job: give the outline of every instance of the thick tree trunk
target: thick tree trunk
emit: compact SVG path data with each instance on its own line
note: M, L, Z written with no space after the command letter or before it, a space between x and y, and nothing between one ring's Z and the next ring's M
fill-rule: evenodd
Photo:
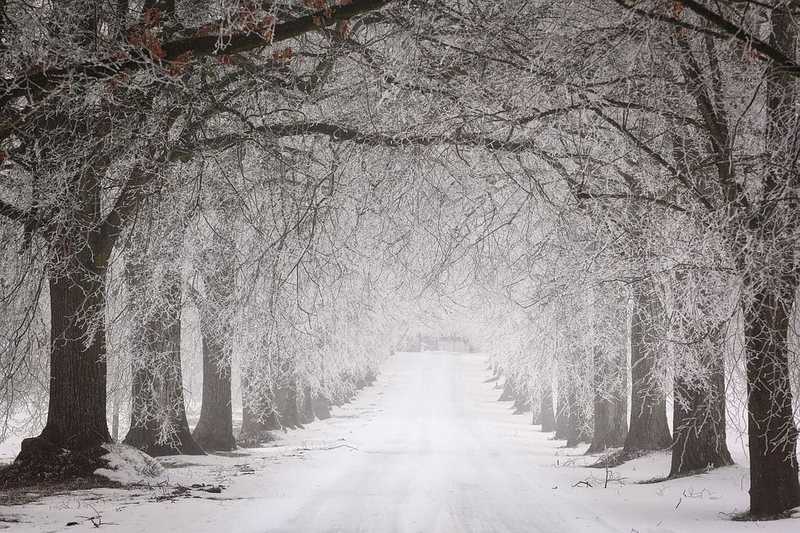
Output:
M70 223L64 226L51 226L52 264L48 273L51 322L49 396L47 421L40 436L24 440L15 463L20 469L19 476L37 476L41 474L50 478L90 475L100 465L99 457L106 452L100 447L111 440L106 419L107 377L105 326L105 284L110 241L99 231L101 216L101 191L96 174L88 172L79 177L66 178L71 201L75 202ZM75 453L63 454L64 449Z
M750 461L750 513L756 517L773 516L800 505L800 488L796 448L798 435L793 416L792 394L789 375L789 348L787 344L788 329L797 286L795 281L779 291L767 286L756 293L745 309L745 342L747 358L748 396L748 437Z
M230 360L220 339L203 334L202 344L203 350L203 385L201 414L193 433L194 440L204 449L208 451L231 451L237 446L233 435Z
M613 413L611 417L612 422L609 436L606 441L608 446L612 446L619 447L624 446L628 431L628 412L627 389L627 375L622 375L622 390L614 403L613 401Z
M676 477L700 470L730 465L733 461L726 444L726 429L724 365L720 335L722 324L716 326L710 334L713 338L710 343L714 353L700 352L700 368L706 371L699 381L682 368L676 368L674 382L673 427L673 439L670 477Z
M216 268L215 272L204 277L205 299L200 304L203 356L203 387L201 413L193 435L198 444L207 450L222 451L229 451L235 448L236 442L233 434L231 384L231 354L227 351L226 339L230 334L230 324L228 319L235 282L233 271L225 268L224 257L218 257L212 266ZM227 243L220 241L219 245L223 250Z
M628 455L643 451L665 449L671 445L672 440L669 430L666 413L666 396L658 377L658 354L661 332L658 326L663 319L664 312L652 281L646 278L634 287L633 304L633 311L630 336L632 389L630 426L623 449L623 454Z
M766 71L766 103L767 115L765 141L771 159L767 163L761 211L756 214L748 213L750 228L757 226L760 243L751 252L759 259L751 264L743 261L739 266L745 274L745 286L749 293L744 306L744 324L748 393L748 437L750 457L750 514L755 517L773 516L800 505L800 488L796 450L798 435L794 420L789 365L788 333L798 285L797 244L795 240L800 223L795 192L800 184L797 162L800 157L797 108L799 103L797 80L776 62L770 62ZM791 61L796 61L798 29L795 11L800 7L800 0L777 2L772 14L770 44L782 52Z
M54 267L50 273L49 286L51 326L49 397L47 422L39 437L24 439L13 467L5 470L4 475L13 477L13 481L42 479L47 480L91 476L93 471L102 465L101 456L107 452L100 446L111 441L106 418L107 372L104 319L105 297L105 259L99 254L95 254L88 246L70 256L74 242L66 239L60 244L67 260L65 265Z
M49 407L46 425L39 437L23 440L17 463L47 462L63 448L74 451L87 451L111 440L106 419L106 382L105 331L102 313L104 306L104 273L97 268L86 272L76 272L60 276L53 275L49 283L51 307L51 345ZM92 268L86 260L85 267Z
M292 429L302 427L300 419L300 412L298 404L298 384L293 377L286 386L279 389L278 396L278 409L280 417L280 421L283 428L288 428Z
M597 346L594 353L594 399L593 438L587 453L597 453L602 452L609 448L614 448L623 446L627 436L627 381L626 376L627 364L625 351L621 349L611 359Z
M566 447L575 447L582 442L586 442L591 440L591 436L588 431L589 425L586 414L581 408L579 404L577 391L575 387L570 387L570 392L568 393L570 405L569 413L567 417L567 422Z
M543 386L542 392L540 422L541 420L541 432L551 432L556 430L556 422L553 407L552 388L548 380Z
M246 368L242 375L242 397L243 415L242 426L237 439L238 445L245 447L255 447L264 442L268 442L274 439L270 431L281 428L275 412L259 392L255 389L255 385L247 376Z
M204 454L203 450L192 437L186 417L183 393L180 347L181 335L181 281L179 272L170 271L165 274L164 302L145 302L146 322L135 328L138 332L135 347L132 390L131 421L130 428L124 442L140 449L153 456L184 454ZM141 276L145 272L134 273L134 287L145 291L135 291L136 297L141 298L159 288L140 285L148 278ZM135 270L141 265L132 265Z
M248 375L253 369L242 369L242 387L243 423L237 441L240 446L247 447L253 447L265 442L274 440L271 431L284 429L279 414L285 404L281 403L281 390L276 393L271 390L262 382L254 382Z
M47 421L41 436L54 444L74 450L87 448L110 440L106 417L106 394L107 368L105 356L105 331L102 313L104 306L104 275L97 273L76 274L50 280L51 321L51 342L49 407Z
M253 408L245 404L243 406L243 417L242 426L237 441L238 445L244 447L255 447L262 443L271 441L273 438L270 432L272 428L254 412Z

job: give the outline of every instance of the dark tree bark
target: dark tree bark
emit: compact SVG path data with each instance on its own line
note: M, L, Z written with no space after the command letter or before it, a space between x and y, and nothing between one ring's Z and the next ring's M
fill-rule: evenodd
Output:
M623 449L623 454L627 455L645 451L665 449L671 445L672 440L669 430L666 413L666 397L658 378L658 357L660 329L659 325L663 319L664 312L652 281L645 279L634 286L630 340L631 346L631 376L632 380L630 425Z
M283 429L279 417L280 405L277 405L274 393L263 381L254 381L251 376L258 371L252 368L243 368L241 385L243 412L243 423L236 442L242 447L255 447L262 443L275 440L271 432Z
M165 275L163 291L146 283L150 277L147 261L136 258L129 267L128 274L133 289L132 296L141 300L139 304L144 304L145 321L133 327L136 332L132 388L131 425L124 442L140 449L153 456L184 454L204 454L203 450L192 437L186 417L183 393L180 347L181 335L181 274L170 268ZM164 300L160 302L147 302L147 294L163 292ZM169 428L168 435L161 429L165 426Z
M624 445L627 435L627 363L625 350L621 349L610 358L597 346L594 353L594 398L593 439L586 453L598 453L610 448L620 447Z
M257 403L243 401L248 408L249 423L243 423L242 434L249 439L254 436L258 437L260 432L278 430L294 429L302 426L300 421L301 415L301 408L298 404L297 386L291 379L284 384L261 394ZM240 436L240 442L244 438ZM271 440L270 436L267 440Z
M551 432L556 430L556 422L553 407L552 388L548 380L543 386L542 391L540 422L542 432Z
M242 426L237 441L238 445L244 447L255 447L262 443L271 441L273 438L270 432L274 428L254 412L253 408L245 404L243 407L243 419Z
M682 355L690 364L688 368L683 368L681 356L677 358L674 373L673 438L670 478L701 470L729 465L733 463L726 441L726 423L724 362L721 339L723 323L713 324L707 333L700 333L706 338L695 338L696 323L686 323L679 333L681 337L690 340Z
M107 372L105 328L106 291L105 283L110 255L118 237L143 196L143 187L152 176L142 174L140 167L131 173L109 212L103 217L104 175L113 161L106 140L108 121L87 121L82 109L73 114L52 108L50 117L37 122L36 135L74 150L79 156L67 163L68 168L77 159L84 167L81 174L63 178L52 192L57 203L46 207L52 219L38 219L37 191L48 184L50 168L39 168L43 177L34 180L34 203L30 211L21 211L0 200L0 213L23 226L26 241L36 233L49 241L50 268L48 273L51 321L50 380L47 423L40 436L24 440L16 462L33 476L43 475L50 480L89 475L105 463L99 458L106 453L102 445L111 441L106 418L107 398ZM86 154L79 145L86 138L98 139L97 153ZM58 139L66 127L71 134ZM63 454L63 449L75 453Z
M274 438L270 432L280 428L277 417L270 406L260 396L256 394L249 379L243 373L242 382L242 393L243 417L242 426L237 441L238 445L245 447L255 447L264 442L269 442Z
M571 383L568 388L569 413L566 417L567 421L566 440L566 447L575 447L582 442L587 442L591 440L591 435L589 432L590 422L587 418L587 414L581 408L579 400L579 395L576 384Z
M99 450L100 445L110 441L106 418L106 377L104 313L105 309L104 281L111 249L148 192L147 185L158 178L152 167L137 165L126 181L117 173L111 183L103 183L112 157L119 153L104 125L111 123L108 110L90 103L87 108L61 113L62 101L59 94L66 80L81 78L85 84L77 93L91 92L109 78L108 66L120 64L116 58L104 66L94 61L58 64L34 77L24 65L13 82L17 89L1 97L4 108L15 107L5 115L25 117L24 124L5 129L4 139L12 135L37 142L22 143L55 154L53 168L35 168L36 180L60 182L40 211L35 201L30 209L20 210L0 200L0 215L25 228L26 241L33 235L43 236L49 243L51 269L49 276L52 321L49 406L46 426L40 436L24 442L18 458L21 463L34 456L40 464L47 454L59 456L59 465L64 465L62 450ZM83 55L81 48L95 47L101 21L97 18L97 3L84 0L54 2L51 11L62 33L64 46L74 42L75 58ZM330 25L361 13L382 7L384 3L372 1L334 8L331 17L304 16L278 24L268 40L249 31L236 37L236 47L226 42L228 53L262 47L265 43L289 39L308 31L317 31L319 19ZM199 36L188 39L179 39L166 47L169 57L181 57L188 48L207 55L219 52L217 37ZM164 139L158 137L149 151L157 165L170 160ZM142 117L130 114L137 104L129 102L123 104L125 119L138 123ZM101 212L101 196L105 202L116 189L120 192L105 216ZM168 131L180 115L179 111L166 113L162 133ZM146 63L132 58L120 71L137 71ZM121 1L115 3L118 15L123 15L129 3ZM63 174L70 169L81 169L72 178ZM60 472L65 476L81 473L61 468ZM27 100L27 108L16 109L20 99ZM1 30L5 39L8 28L4 19ZM91 473L94 464L90 461L83 464Z
M733 464L726 442L724 380L721 365L713 371L709 391L704 387L698 387L677 375L674 384L675 398L673 408L673 419L674 435L673 440L670 477L677 477L689 473Z
M750 228L758 228L758 232L752 232L760 241L751 253L768 254L763 269L749 271L747 261L740 261L740 268L745 274L746 298L744 308L744 324L748 393L748 437L750 457L750 514L755 517L774 516L800 505L800 487L796 446L798 435L794 420L790 378L788 334L799 281L795 239L800 225L800 210L794 193L800 185L800 171L797 165L800 154L799 122L796 110L799 102L797 83L787 71L774 63L770 63L766 72L766 90L767 126L765 134L766 146L773 151L766 170L762 202L747 222ZM773 9L770 45L796 62L798 29L794 11L800 8L800 0L792 0Z
M679 316L678 329L672 336L683 341L675 358L673 386L673 439L670 477L676 477L700 470L733 464L726 442L724 364L722 343L720 339L722 324L709 322L723 302L707 300L714 288L698 290L698 286L710 284L714 276L702 276L708 279L694 279L693 285L684 285L686 280L698 277L693 271L678 271L676 282L686 294L694 293L685 305L680 299L675 302ZM723 78L713 38L702 41L709 61L708 73L704 73L685 34L676 31L674 38L680 50L680 65L688 91L693 96L707 133L712 141L707 145L717 170L717 179L722 183L735 183L735 171L728 116L722 97ZM690 175L703 158L702 149L692 136L675 128L671 130L673 158L680 173ZM712 199L720 188L708 175L698 179L697 186L704 196ZM691 308L699 304L700 318L695 318Z
M106 417L106 381L105 332L102 316L98 316L104 305L104 273L92 268L95 272L75 273L61 277L53 277L50 281L51 321L51 345L49 407L46 425L39 438L56 447L77 450L87 449L110 440ZM27 439L17 460L27 460L26 447L32 446L34 439Z
M222 451L229 451L235 448L236 442L233 434L231 384L231 357L225 341L231 334L229 315L234 303L232 299L235 288L235 271L230 268L229 261L235 251L230 243L224 240L219 232L214 232L213 249L208 255L206 263L214 270L204 276L205 296L197 302L201 317L201 325L203 356L203 387L201 413L193 435L198 444L207 450Z
M56 473L48 471L49 465L58 464L60 476L89 475L98 465L99 457L106 452L99 447L111 440L106 419L107 369L105 346L105 280L112 239L99 229L101 198L99 181L90 173L73 181L70 190L77 202L77 210L71 215L83 223L49 228L54 250L58 253L48 275L51 325L49 404L46 424L40 436L24 440L15 463L27 469L38 470L52 477ZM62 454L63 448L82 456L74 461Z
M202 339L203 353L203 386L201 414L193 433L194 440L204 449L208 451L231 451L237 446L233 435L231 391L230 358L220 340L204 334Z
M289 380L288 384L278 390L277 404L281 426L284 428L294 429L302 426L301 421L300 411L298 403L298 385L296 379L293 378Z
M745 310L745 340L747 356L748 400L748 440L750 456L750 513L756 517L773 516L800 505L800 486L796 451L797 431L794 420L789 370L789 349L787 342L792 307L798 282L794 282L780 290L765 288L755 293Z

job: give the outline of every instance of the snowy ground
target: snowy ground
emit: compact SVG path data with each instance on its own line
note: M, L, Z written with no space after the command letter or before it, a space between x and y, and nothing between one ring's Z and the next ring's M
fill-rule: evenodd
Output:
M171 487L90 490L48 497L23 505L0 508L0 528L7 526L14 531L97 531L87 517L99 517L101 528L122 533L143 531L240 532L448 532L622 532L657 533L677 532L800 531L800 519L755 523L731 522L727 515L747 509L748 471L738 465L695 477L644 486L635 482L663 475L668 471L669 455L659 454L634 461L611 471L611 480L604 489L606 471L582 468L592 460L581 455L585 448L566 450L529 424L528 415L513 416L507 403L496 402L499 392L487 379L485 360L481 355L426 353L400 354L390 359L375 385L363 391L354 403L335 410L333 418L290 433L270 447L243 450L230 456L180 457L163 460ZM195 482L227 487L218 495L197 490L167 498L175 485L189 486Z

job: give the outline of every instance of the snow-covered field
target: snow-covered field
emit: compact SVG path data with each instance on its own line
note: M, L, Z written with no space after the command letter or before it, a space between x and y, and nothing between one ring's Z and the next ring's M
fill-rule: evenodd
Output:
M800 531L800 519L756 523L732 522L728 515L747 509L748 476L745 467L733 466L695 477L644 485L635 482L667 474L670 456L658 453L611 470L606 488L606 471L582 467L595 459L581 456L585 448L565 449L529 423L529 415L513 416L507 403L499 403L482 355L437 353L399 354L389 360L375 385L361 392L353 403L334 410L334 417L283 435L273 446L208 457L180 456L161 461L166 468L163 484L147 487L79 491L0 509L0 526L19 532L62 531L97 531L90 517L104 529L116 532L354 532L623 532L656 533L679 532ZM13 457L15 442L3 443L4 459ZM175 486L204 485L178 494ZM206 492L219 484L225 488L221 493Z

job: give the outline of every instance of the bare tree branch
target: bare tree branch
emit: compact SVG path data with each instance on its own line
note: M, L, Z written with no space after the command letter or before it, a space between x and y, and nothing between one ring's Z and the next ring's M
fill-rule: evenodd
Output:
M30 213L28 211L22 210L0 199L0 215L12 221L17 222L24 222L30 217Z
M200 30L190 31L196 35L161 44L164 55L158 62L167 64L190 53L193 58L228 55L245 52L272 45L324 27L329 27L340 21L383 7L392 0L353 0L350 4L331 8L276 24L271 31L262 33L253 31L237 33L229 36L211 35L201 35ZM97 80L111 78L122 72L132 72L143 70L149 63L150 53L142 48L140 57L121 60L110 58L103 61L62 66L4 81L5 88L0 104L3 108L18 98L26 97L35 101L62 83L78 80ZM2 130L8 130L7 124Z
M671 24L678 27L690 29L699 33L709 34L718 38L726 36L732 37L756 50L766 58L781 66L786 73L796 77L800 77L800 66L778 49L765 42L744 29L728 20L722 15L707 8L695 0L681 0L681 4L721 30L724 33L710 32L706 29L686 23L678 19L635 7L636 3L629 0L613 0L619 5L639 15Z

